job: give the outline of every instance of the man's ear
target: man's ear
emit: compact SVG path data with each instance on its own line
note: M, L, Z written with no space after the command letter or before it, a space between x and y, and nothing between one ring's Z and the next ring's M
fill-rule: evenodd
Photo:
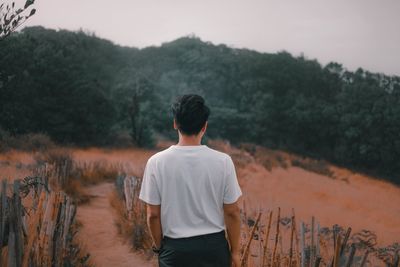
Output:
M201 131L204 132L206 131L208 125L208 121L206 121L204 125L205 126L203 126Z
M173 126L176 131L178 129L177 124L175 118L173 121Z

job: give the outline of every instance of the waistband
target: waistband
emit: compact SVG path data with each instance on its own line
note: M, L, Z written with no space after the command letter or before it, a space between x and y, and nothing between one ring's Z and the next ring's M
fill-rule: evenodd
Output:
M181 238L173 238L166 236L162 237L166 240L190 240L205 239L215 237L225 237L225 230L222 230L222 231L214 233L207 234L194 236Z

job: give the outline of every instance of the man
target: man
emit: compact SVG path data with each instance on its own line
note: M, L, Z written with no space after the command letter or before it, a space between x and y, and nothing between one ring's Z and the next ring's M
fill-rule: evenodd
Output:
M239 267L240 255L239 249L240 227L240 218L238 200L242 193L238 183L234 165L230 156L201 144L201 140L207 128L210 111L204 102L203 98L197 95L183 95L176 100L172 107L174 118L173 124L179 135L179 143L154 155L148 160L145 170L139 198L147 203L147 221L154 244L153 249L158 255L159 267L194 267L198 266L219 267L232 266ZM225 229L227 232L229 243L225 237Z

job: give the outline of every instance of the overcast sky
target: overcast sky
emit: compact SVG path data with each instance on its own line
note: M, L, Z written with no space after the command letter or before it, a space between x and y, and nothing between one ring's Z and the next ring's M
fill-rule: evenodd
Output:
M302 53L308 58L317 59L323 64L333 61L341 63L347 68L351 70L361 67L371 71L400 75L400 0L260 0L104 0L36 0L35 7L38 13L26 23L27 26L40 25L51 28L77 30L81 28L94 32L98 36L111 40L115 43L127 46L143 47L160 44L193 33L204 41L210 41L216 44L223 43L236 48L248 48L263 52L273 52L285 50L295 55Z

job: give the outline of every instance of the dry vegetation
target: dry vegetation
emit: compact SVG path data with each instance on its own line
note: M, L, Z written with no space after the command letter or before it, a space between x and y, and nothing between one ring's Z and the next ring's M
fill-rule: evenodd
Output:
M242 236L242 266L391 266L396 267L399 263L400 244L396 243L390 246L382 248L378 247L376 242L377 236L372 232L366 230L354 233L350 227L345 229L335 224L332 228L326 227L321 227L313 216L308 223L297 220L293 209L291 216L283 217L279 208L265 213L260 212L254 217L247 217L246 212L242 210L243 225Z
M27 266L90 266L88 259L88 255L84 254L74 240L74 237L77 231L77 226L75 220L76 206L72 204L72 199L60 191L53 191L49 185L47 178L37 177L27 177L23 180L15 180L12 185L3 179L0 194L0 266Z
M256 162L262 165L266 169L270 171L274 168L281 168L286 169L292 166L301 168L308 171L323 175L328 177L335 178L334 173L327 162L323 160L313 159L277 150L273 150L265 147L247 143L242 144L237 148L232 147L229 143L219 140L211 141L209 145L215 148L231 155L238 169L245 167L252 162Z
M259 220L257 220L258 214L251 206L247 207L243 200L242 205L242 254L244 266L304 266L317 266L380 266L384 265L393 266L397 263L400 246L396 243L383 247L378 245L377 236L374 232L365 229L357 230L341 227L336 224L331 227L321 225L314 217L310 217L308 222L297 219L294 213L290 215L280 214L278 219L278 209L262 212ZM230 154L234 160L240 176L240 168L247 168L249 164L254 163L260 164L267 169L297 167L332 178L337 179L330 165L323 161L305 158L248 144L242 145L240 149L232 147L226 142L215 141L208 144L212 147ZM149 249L149 243L139 243L150 239L145 226L144 208L136 196L139 191L140 180L133 177L126 177L130 182L121 182L122 176L117 184L117 192L113 197L112 201L119 212L121 233L130 237L132 246L138 249ZM129 195L132 201L127 201ZM137 187L132 187L135 183Z
M116 209L118 214L117 225L120 232L136 250L142 249L148 252L151 247L151 241L150 234L147 227L146 220L146 212L145 205L138 199L141 179L131 176L124 177L120 175L116 181L116 190L110 199L112 206Z
M51 148L55 148L56 146L49 136L42 134L27 134L21 135L17 137L12 136L7 133L0 128L0 152L4 153L11 150L26 151L45 151Z
M309 223L298 221L294 213L286 217L281 214L280 208L266 212L260 212L254 217L244 203L241 210L242 224L242 266L349 266L380 266L384 263L388 266L397 266L400 247L398 243L383 248L377 247L376 236L373 232L365 230L360 232L353 233L351 228L345 229L335 224L332 228L321 226L313 216ZM120 217L119 224L122 234L130 238L132 246L136 249L143 249L148 250L150 246L150 237L146 227L145 212L143 204L138 198L138 194L140 186L140 179L133 177L120 177L116 184L117 191L111 200Z
M123 173L124 169L121 164L117 163L108 162L104 160L98 161L75 161L71 151L67 149L52 149L35 155L37 166L34 171L35 175L45 177L51 177L50 181L52 181L54 186L58 187L63 190L74 199L77 204L83 204L90 201L90 196L85 193L85 187L107 181L114 181L119 174Z
M301 216L294 216L294 211L289 215L287 207L281 210L270 201L256 207L248 201L246 195L241 202L242 222L242 254L243 266L348 266L345 264L352 262L352 266L362 266L363 261L368 266L396 266L400 249L399 243L380 245L376 233L362 228L343 228L338 225L328 224L317 221L319 214L304 216L304 210ZM121 235L125 237L134 249L146 251L150 255L150 240L146 222L145 207L138 197L144 166L149 156L156 151L134 150L108 150L92 149L82 150L60 149L49 149L35 153L33 163L28 159L21 169L31 170L34 175L47 178L52 188L65 191L75 204L87 203L92 197L86 193L85 187L107 181L115 182L116 190L109 200L116 213L116 224ZM355 182L362 183L357 177L347 180L351 175L323 161L310 159L245 143L238 148L230 146L228 142L212 141L209 146L230 154L235 162L240 182L245 190L250 190L258 201L256 191L251 191L254 186L258 186L255 175L266 173L273 174L277 170L302 169L316 174L315 178L325 176L332 183L346 180L346 184ZM325 189L317 188L319 194L324 194ZM379 187L386 188L386 185L374 185ZM282 203L284 199L279 198L278 202ZM8 162L13 162L9 155ZM369 225L367 221L364 221L365 226ZM340 202L339 197L334 200ZM306 210L311 207L302 207ZM265 190L259 192L265 194ZM336 219L330 215L330 219Z
M1 193L0 211L2 215L0 222L0 253L2 266L91 266L89 256L75 241L74 236L80 229L79 222L75 221L75 206L89 202L91 197L86 192L85 187L95 184L108 181L114 181L119 174L124 172L125 167L117 162L109 162L104 160L90 161L75 161L72 149L54 148L45 149L32 152L30 162L24 166L24 174L30 174L33 178L28 177L24 179L24 183L20 194L12 194L11 198ZM12 171L21 174L19 164L12 165L19 159L13 155L17 151L8 151L6 158L10 172L6 175L9 181L19 184L21 180L13 178ZM15 222L20 222L15 229L9 227ZM22 200L16 197L21 194L27 197ZM31 193L30 187L35 188ZM10 186L2 186L7 189Z
M341 236L342 240L340 253L338 257L338 266L344 266L352 260L354 266L360 266L367 250L369 254L366 260L366 266L397 266L400 249L399 238L393 243L384 246L379 245L377 236L374 232L364 228L360 229L343 228L334 223L332 227L318 226L314 218L314 227L310 226L313 216L309 216L309 223L304 223L304 243L301 247L301 233L303 222L292 214L278 219L276 214L280 204L293 203L293 200L284 200L286 196L294 199L295 191L291 192L290 190L297 190L306 194L310 193L307 188L299 187L290 189L290 185L297 185L296 176L283 181L275 180L269 184L275 187L264 188L266 177L258 176L263 173L274 176L274 172L278 176L289 174L303 175L293 170L293 166L314 173L319 177L327 177L340 182L345 181L348 185L351 173L329 165L327 162L303 157L281 151L277 151L251 144L243 144L238 148L232 147L229 143L221 141L213 141L209 145L216 149L223 151L231 155L235 163L242 188L250 190L243 198L242 205L243 225L253 226L257 219L260 210L264 211L257 226L251 235L252 228L245 226L242 232L244 241L243 252L245 261L251 266L303 266L301 260L308 264L316 264L318 256L320 256L319 266L332 266L334 256L336 237ZM273 205L275 201L260 202L265 200L256 196L252 196L255 187L261 194L266 195L276 191L279 197L276 201L278 206ZM267 237L269 215L274 209L275 216L272 220L269 237ZM338 194L333 201L340 203L342 197ZM253 240L249 249L249 253L245 253L249 240ZM326 188L317 188L318 193L322 195ZM389 187L389 184L377 184L376 187ZM360 183L358 176L350 182ZM257 205L246 203L251 198ZM276 186L280 183L286 192ZM363 220L364 227L371 223ZM354 255L350 256L353 245ZM307 201L302 200L303 205L307 205ZM329 214L329 218L334 218L334 214ZM302 210L307 209L307 206L301 206ZM318 253L314 251L319 244ZM312 228L315 235L310 235ZM259 169L261 165L266 170ZM362 178L366 183L368 179ZM325 207L321 206L319 212ZM318 236L318 244L315 242ZM371 212L378 212L378 209ZM346 237L347 230L349 236ZM251 212L251 216L247 216Z

